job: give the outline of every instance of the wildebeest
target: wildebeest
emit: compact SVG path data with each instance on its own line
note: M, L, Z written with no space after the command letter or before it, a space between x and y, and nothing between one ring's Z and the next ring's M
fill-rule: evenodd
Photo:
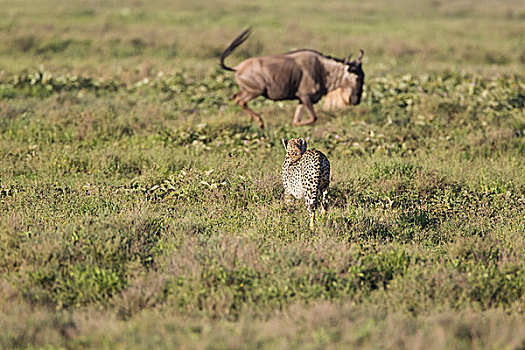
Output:
M347 105L348 104L345 100L344 90L340 88L339 88L332 91L328 92L323 101L323 110L326 111L330 111L339 109Z
M299 100L293 119L293 125L306 125L315 122L317 118L313 105L329 92L340 88L345 103L356 105L360 103L365 74L362 69L361 59L365 53L360 49L360 54L355 60L350 61L351 54L344 60L324 55L314 50L302 49L282 54L251 58L245 60L233 68L226 66L223 61L240 45L251 35L251 29L247 29L240 35L225 49L220 58L220 64L223 69L234 71L236 81L242 91L233 96L234 102L239 106L263 128L264 124L261 117L248 107L246 103L259 96L263 96L272 100ZM310 119L301 121L301 116L305 106L308 112Z

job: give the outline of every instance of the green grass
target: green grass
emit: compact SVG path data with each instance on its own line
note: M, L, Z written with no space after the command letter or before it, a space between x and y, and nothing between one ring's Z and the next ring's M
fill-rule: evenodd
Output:
M212 5L208 2L58 2L50 0L35 3L3 1L0 18L0 348L459 348L516 349L525 346L525 235L525 150L524 7L520 1L436 2L291 2L285 7L274 1L251 3L232 1ZM255 33L229 60L237 62L246 57L308 47L339 56L365 49L365 89L361 105L323 114L313 127L291 127L295 102L252 101L253 108L262 114L268 128L263 133L229 99L237 89L231 73L218 70L218 54L238 33L251 24ZM303 137L329 157L332 168L329 212L311 233L304 204L284 210L280 170L284 154L280 138Z

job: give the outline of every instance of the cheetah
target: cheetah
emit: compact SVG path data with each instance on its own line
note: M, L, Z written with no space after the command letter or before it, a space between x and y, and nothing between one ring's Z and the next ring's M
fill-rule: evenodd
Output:
M326 156L321 152L317 150L307 150L307 143L303 138L289 140L281 139L286 150L286 154L282 169L282 175L284 190L284 201L287 206L293 199L292 197L305 200L310 219L310 229L314 230L315 213L315 209L318 203L318 196L322 195L321 203L322 205L321 215L325 214L328 206L327 199L327 194L329 185L330 171L330 163Z

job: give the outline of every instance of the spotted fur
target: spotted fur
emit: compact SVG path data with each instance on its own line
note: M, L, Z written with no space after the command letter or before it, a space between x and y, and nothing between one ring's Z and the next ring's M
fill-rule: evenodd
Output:
M284 190L284 199L287 206L294 198L299 199L304 199L310 219L310 228L314 229L315 213L315 209L318 203L318 197L321 196L322 211L323 215L327 209L327 194L329 185L330 171L330 164L327 158L322 152L315 150L307 150L307 145L305 140L301 138L299 139L282 140L286 150L286 154L282 170L282 175Z

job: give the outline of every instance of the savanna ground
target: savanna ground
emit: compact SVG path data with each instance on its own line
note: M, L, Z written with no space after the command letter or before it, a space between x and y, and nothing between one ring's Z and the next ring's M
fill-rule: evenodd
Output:
M517 0L495 1L310 1L216 1L0 1L0 348L323 348L525 349L525 113L525 2ZM236 90L231 73L218 70L218 55L236 35L251 24L255 34L226 61L232 65L246 57L308 47L339 57L365 49L366 84L361 105L330 113L322 112L314 127L291 127L295 102L273 103L261 99L251 103L268 124L263 133L228 99ZM312 234L302 202L287 213L281 205L280 169L284 154L281 137L302 137L329 157L332 167L331 208Z

